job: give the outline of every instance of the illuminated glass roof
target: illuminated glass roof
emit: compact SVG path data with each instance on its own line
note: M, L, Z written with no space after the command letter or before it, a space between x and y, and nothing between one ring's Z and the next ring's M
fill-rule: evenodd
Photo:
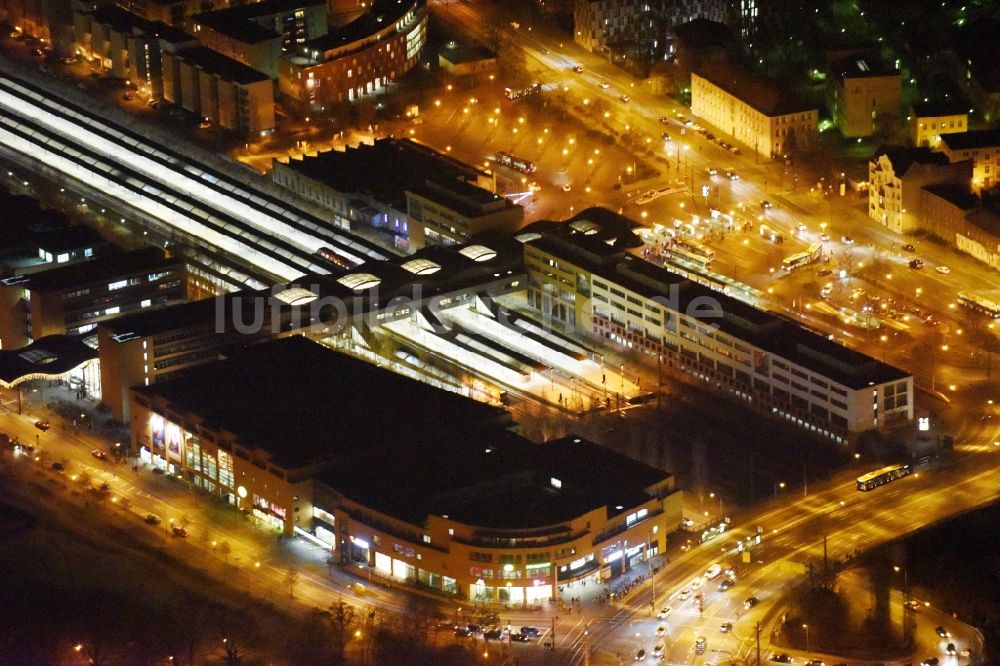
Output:
M430 260L421 258L408 261L401 265L401 268L416 275L426 275L435 273L441 269L440 265Z
M302 305L318 299L318 295L311 291L300 287L291 287L275 294L275 298L289 305Z
M380 283L381 279L374 275L369 273L357 273L344 276L338 279L337 282L351 289L359 291L373 287Z
M476 262L487 261L497 256L497 252L483 245L470 245L459 250L459 253Z
M571 228L585 235L594 235L600 230L600 226L593 222L586 220L577 220L569 224Z
M515 238L516 240L522 243L530 242L542 238L541 234L532 232L516 235Z

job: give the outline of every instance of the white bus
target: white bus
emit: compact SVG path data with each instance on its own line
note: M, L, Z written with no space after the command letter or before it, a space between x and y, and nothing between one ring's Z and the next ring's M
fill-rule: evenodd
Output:
M790 272L800 267L808 265L820 259L822 255L822 246L818 243L814 243L805 251L788 256L783 261L783 266L784 270Z

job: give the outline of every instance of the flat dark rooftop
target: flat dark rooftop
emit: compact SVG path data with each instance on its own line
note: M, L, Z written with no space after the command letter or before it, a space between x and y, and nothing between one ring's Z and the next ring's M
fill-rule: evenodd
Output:
M91 13L94 19L103 24L109 25L122 32L129 32L133 29L138 29L144 32L148 32L153 26L153 22L145 19L136 14L125 10L113 4L107 4L96 7Z
M403 446L428 433L439 433L443 440L507 419L503 410L421 383L327 348L298 335L249 346L225 360L196 367L176 379L134 389L138 394L165 398L173 410L200 416L209 426L233 432L245 446L256 446L268 452L275 464L294 469L330 461L394 443Z
M634 507L650 498L646 489L663 483L671 475L574 436L537 445L515 434L497 431L492 437L477 439L429 440L420 447L382 449L358 457L321 474L317 479L354 500L415 525L425 524L428 515L439 515L478 527L504 529L534 529L564 522L605 505L611 516ZM367 474L366 470L378 470L378 474Z
M377 139L373 145L363 144L356 147L347 147L344 151L334 150L321 153L316 156L290 161L287 167L305 176L340 191L369 194L379 201L397 206L405 205L405 190L423 187L427 180L449 184L453 181L475 181L479 173L475 168L407 139L387 139ZM373 178L371 174L378 174L379 178Z
M183 262L177 259L167 258L164 252L158 248L150 247L128 252L106 255L89 261L67 265L31 274L27 283L29 290L41 292L56 291L85 286L96 282L113 281L117 278L141 272L181 267Z
M424 0L374 0L369 11L342 26L331 28L327 34L308 41L303 45L305 51L326 51L333 50L360 40L382 30L403 18L414 5L424 5Z
M695 73L742 101L763 114L770 117L817 110L815 106L808 103L782 88L753 74L749 70L729 62L703 64Z
M255 5L244 5L197 15L193 17L194 21L202 26L241 42L248 44L254 44L271 40L281 39L281 35L276 31L245 18L239 18L233 14L244 14L242 10Z
M952 150L972 149L990 147L996 147L1000 146L1000 129L990 129L986 130L978 130L959 133L945 134L941 135L941 140Z
M865 78L891 76L898 76L899 72L893 68L888 67L881 59L860 55L858 56L845 58L831 64L830 71L838 78L842 80L847 79Z
M924 186L924 190L952 204L962 210L967 211L972 210L978 207L980 203L980 199L967 188L969 187L956 184L939 184Z
M968 115L968 105L964 105L955 103L939 102L928 102L926 103L916 103L911 106L917 117L934 117L958 115Z
M96 349L85 344L78 337L63 335L51 335L39 339L24 348L0 351L0 385L11 386L33 376L44 375L55 377L70 371L87 361L98 358L98 353Z
M186 328L214 323L220 310L225 312L222 301L231 302L237 297L249 304L250 298L255 292L245 291L171 305L159 308L143 309L102 322L98 326L108 329L113 335L135 334L138 338ZM242 321L253 321L249 316Z
M36 233L33 241L38 248L49 252L54 255L58 253L85 248L98 248L106 244L102 236L96 231L89 227L79 226L69 226L62 229Z
M457 64L495 59L497 54L484 46L477 44L457 44L454 46L448 46L440 51L440 56L453 64Z
M228 80L238 84L248 84L271 80L269 76L259 71L221 54L206 47L197 46L183 49L177 52L178 57L211 73L218 74Z

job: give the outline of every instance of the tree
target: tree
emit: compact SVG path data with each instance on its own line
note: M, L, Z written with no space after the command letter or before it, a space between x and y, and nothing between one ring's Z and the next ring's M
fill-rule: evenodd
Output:
M228 564L228 558L231 552L231 547L228 541L221 541L218 546L219 552L223 555L225 564Z
M294 598L294 589L300 578L300 573L293 565L287 568L284 578L285 585L288 585L289 589L290 598Z
M501 21L497 19L489 20L484 26L483 31L484 45L495 54L499 57L501 49L505 46L507 40L507 26Z
M243 663L247 653L247 645L257 629L255 619L246 610L225 607L217 609L216 615L218 628L221 635L224 648L224 663L228 666L239 666Z
M329 607L329 627L332 651L334 659L332 663L337 664L343 663L346 646L354 635L357 628L357 615L355 609L341 600Z

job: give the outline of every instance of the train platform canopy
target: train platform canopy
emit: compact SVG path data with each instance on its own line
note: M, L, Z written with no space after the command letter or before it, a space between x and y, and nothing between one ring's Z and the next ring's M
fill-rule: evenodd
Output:
M87 363L98 358L98 351L86 344L79 337L63 335L50 335L42 338L24 347L17 349L0 351L0 387L11 388L24 382L36 379L58 379Z

